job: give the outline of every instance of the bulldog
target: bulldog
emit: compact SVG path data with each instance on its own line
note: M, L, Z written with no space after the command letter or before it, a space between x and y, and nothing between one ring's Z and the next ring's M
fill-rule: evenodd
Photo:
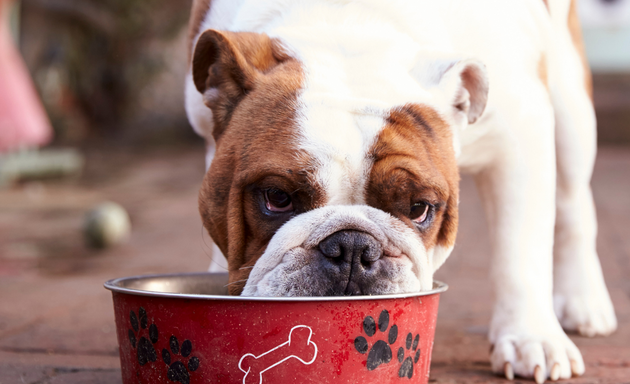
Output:
M590 73L584 57L574 0L456 0L194 0L190 25L190 71L186 79L186 108L192 127L207 141L207 170L199 195L199 209L205 227L216 244L215 260L226 258L230 295L260 296L373 295L431 290L433 275L452 251L457 233L459 171L474 173L482 196L493 246L491 277L497 297L489 333L492 369L510 379L516 375L542 382L584 373L583 357L562 328L589 336L610 334L617 322L595 249L596 219L590 184L596 148L596 125L591 96Z

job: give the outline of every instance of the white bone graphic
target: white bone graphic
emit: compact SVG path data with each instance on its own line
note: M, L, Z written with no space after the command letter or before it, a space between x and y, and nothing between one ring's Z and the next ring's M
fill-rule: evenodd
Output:
M286 361L291 358L294 358L306 365L312 364L316 359L318 350L317 345L311 341L312 331L310 327L303 325L299 325L292 328L287 341L258 356L248 353L242 356L238 366L241 371L245 373L243 380L243 384L263 384L263 379L262 374L268 370ZM308 348L308 352L304 349L312 344L312 348ZM302 353L302 357L295 354Z

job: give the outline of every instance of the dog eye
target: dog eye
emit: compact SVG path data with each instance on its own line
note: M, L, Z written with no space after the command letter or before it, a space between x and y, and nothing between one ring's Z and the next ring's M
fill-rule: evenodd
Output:
M423 202L419 202L411 206L409 218L413 221L419 224L425 222L428 216L429 212L429 204Z
M288 193L278 189L272 188L264 191L266 207L269 211L274 212L285 212L292 211L293 207L291 198Z

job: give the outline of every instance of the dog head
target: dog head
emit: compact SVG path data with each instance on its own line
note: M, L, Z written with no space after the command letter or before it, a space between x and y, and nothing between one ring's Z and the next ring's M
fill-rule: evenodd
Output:
M198 204L205 228L228 259L231 294L267 296L309 296L400 293L431 289L433 272L443 263L454 245L458 216L458 173L455 150L458 130L475 121L484 110L488 84L482 64L434 57L427 61L415 52L399 58L394 69L386 54L375 61L356 52L345 52L346 62L313 46L307 55L294 52L285 43L262 34L206 31L198 38L192 61L194 83L212 114L216 153L202 184Z

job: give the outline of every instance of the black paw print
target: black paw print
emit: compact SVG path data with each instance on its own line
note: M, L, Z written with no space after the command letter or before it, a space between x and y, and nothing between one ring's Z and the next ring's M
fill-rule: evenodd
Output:
M405 352L403 348L404 347L400 347L397 353L398 362L402 363L399 372L399 377L406 377L411 379L413 375L413 365L418 362L420 357L421 351L418 347L419 341L419 334L416 334L415 338L413 338L412 333L408 333L405 345L407 350L412 349L411 354L416 353L412 360L411 355L404 359Z
M145 336L141 336L138 341L137 337L142 333L141 329L146 331L148 324L148 320L146 310L140 306L137 317L134 311L130 311L130 321L132 329L128 329L128 336L133 348L137 348L137 358L140 365L142 366L148 363L149 361L154 362L157 360L157 354L153 345L158 341L158 330L156 324L151 324L148 328L148 332L149 340Z
M169 380L183 384L189 384L190 380L190 376L189 371L192 372L198 369L201 361L196 357L189 357L187 367L182 361L176 361L171 364L171 353L166 349L162 349L162 359L168 366L167 376ZM171 336L169 343L171 352L175 355L181 354L182 357L187 358L192 353L192 344L190 340L184 340L180 348L179 341L175 336Z
M367 359L367 369L371 371L375 369L382 364L389 363L392 358L392 352L388 342L391 346L396 341L398 334L398 329L397 325L393 325L389 330L387 339L387 343L383 340L377 340L370 350ZM375 321L371 316L367 316L363 322L363 330L368 337L372 337L376 332L376 325ZM368 343L365 337L359 335L354 341L355 348L359 353L364 354L368 351ZM385 332L389 325L389 314L387 310L383 310L380 315L378 321L378 330L381 332Z

